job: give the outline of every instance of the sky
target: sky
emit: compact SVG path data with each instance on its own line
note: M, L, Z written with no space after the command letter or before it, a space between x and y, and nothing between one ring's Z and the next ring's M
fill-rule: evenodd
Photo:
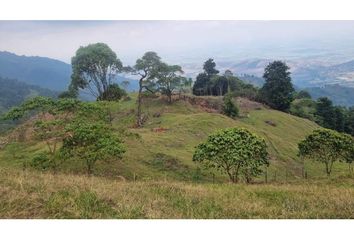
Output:
M240 60L248 58L295 58L330 54L347 60L354 57L354 21L0 21L0 51L8 51L20 55L49 57L69 63L76 50L81 46L85 46L91 43L102 42L107 43L123 62L127 64L132 64L147 51L155 51L164 59L175 63L184 62L202 61L210 57L223 60Z

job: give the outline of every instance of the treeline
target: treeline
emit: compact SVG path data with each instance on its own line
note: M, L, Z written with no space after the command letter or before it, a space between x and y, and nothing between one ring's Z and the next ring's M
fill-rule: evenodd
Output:
M246 97L250 99L255 100L257 96L258 89L254 86L252 84L248 84L233 75L232 71L226 70L223 74L219 74L219 70L215 69L216 65L213 59L208 59L203 66L203 72L198 74L194 83L193 88L193 94L199 96L204 96L208 95L215 96L222 96L229 92L234 96Z

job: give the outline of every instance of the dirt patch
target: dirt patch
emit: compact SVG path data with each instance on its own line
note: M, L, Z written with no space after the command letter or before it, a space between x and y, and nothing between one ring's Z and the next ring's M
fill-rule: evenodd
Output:
M241 110L241 111L245 112L249 112L255 110L260 110L264 108L264 106L263 104L258 102L252 101L246 98L237 97L236 101L238 106Z
M165 132L169 129L161 127L160 127L158 128L152 128L151 131L156 132Z
M198 106L201 109L206 112L213 113L222 113L223 102L221 97L206 97L192 96L182 95L180 99L185 101L189 103L194 106Z

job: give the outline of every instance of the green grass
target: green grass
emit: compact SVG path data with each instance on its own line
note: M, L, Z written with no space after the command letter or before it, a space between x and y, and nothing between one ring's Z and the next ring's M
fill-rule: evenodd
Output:
M1 168L0 173L0 218L140 218L159 218L196 218L200 219L211 218L233 219L238 218L311 218L354 218L354 189L353 178L349 178L337 180L301 181L285 184L257 184L251 185L237 184L201 184L170 181L147 181L127 182L98 177L92 177L64 174L54 174L47 173L39 174L35 172Z
M95 169L95 175L117 178L122 177L130 181L134 176L142 180L160 180L165 179L181 181L200 182L224 182L228 179L223 175L214 171L206 170L192 161L195 146L206 140L207 136L220 129L232 127L244 127L266 139L271 159L271 163L268 172L268 179L280 181L301 178L305 168L308 178L324 178L323 166L317 163L308 162L304 163L297 155L297 143L312 131L318 127L315 123L289 114L265 108L245 109L241 108L241 116L235 120L218 113L210 113L197 106L184 101L177 101L170 105L160 99L144 99L143 112L149 117L141 129L132 128L135 122L135 107L136 97L133 93L130 100L110 104L111 111L114 118L112 123L116 133L123 136L126 148L126 152L122 160L114 160L103 162L97 162ZM0 151L0 166L14 166L22 169L25 162L29 162L37 152L45 150L45 144L33 141L26 143L22 143L16 156L13 155L14 150L7 147ZM65 162L61 169L61 172L85 174L85 166L83 162L73 160ZM337 162L334 167L333 176L342 176L347 174L347 166ZM222 100L217 97L205 97L206 100L216 102ZM152 131L156 128L165 128L163 132ZM265 176L261 176L257 181L263 181ZM159 113L161 117L154 117L154 113ZM164 156L161 160L158 156Z
M0 218L354 218L354 191L353 176L348 175L347 164L335 163L332 178L327 178L322 165L308 161L304 162L297 157L297 143L319 126L313 122L284 113L262 107L253 109L241 108L241 117L233 120L221 114L207 112L200 107L180 100L169 105L160 99L145 99L143 109L148 118L142 129L133 128L135 121L135 95L131 100L109 104L114 118L112 124L116 134L123 136L126 152L122 160L98 161L94 170L94 176L86 177L84 163L73 159L65 162L57 173L43 172L23 167L38 153L47 149L45 144L34 140L7 145L0 152ZM231 127L243 127L265 138L271 158L271 164L268 170L268 183L264 184L265 176L261 176L256 180L256 184L229 184L226 176L217 172L205 169L191 161L195 146L206 140L207 136L220 129ZM305 169L308 179L301 177ZM216 102L222 100L213 96L212 101ZM153 131L156 128L164 128L162 132ZM160 112L159 118L153 116Z

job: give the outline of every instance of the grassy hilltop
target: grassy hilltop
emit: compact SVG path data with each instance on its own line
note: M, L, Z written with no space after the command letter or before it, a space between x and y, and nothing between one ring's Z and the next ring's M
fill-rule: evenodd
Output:
M143 110L148 117L142 129L134 128L136 99L133 94L130 100L110 104L113 126L116 132L123 134L126 151L122 160L98 161L94 171L94 176L86 177L83 163L74 161L65 163L58 173L43 173L28 169L23 169L24 163L30 161L35 153L43 151L45 145L30 138L16 147L8 145L0 151L0 217L5 218L177 218L323 218L338 217L349 218L354 217L352 196L354 196L352 181L348 176L346 164L335 163L332 179L326 179L322 164L303 162L297 155L297 143L319 126L308 120L267 108L260 104L244 99L237 99L242 115L235 120L218 113L221 103L221 97L188 97L184 100L176 101L169 105L161 98L144 98ZM268 173L268 184L264 184L265 176L259 177L254 185L229 184L227 176L205 169L191 161L195 146L206 140L208 135L220 129L229 127L244 127L266 139L271 158ZM9 134L27 134L21 127ZM305 170L307 179L302 178Z

